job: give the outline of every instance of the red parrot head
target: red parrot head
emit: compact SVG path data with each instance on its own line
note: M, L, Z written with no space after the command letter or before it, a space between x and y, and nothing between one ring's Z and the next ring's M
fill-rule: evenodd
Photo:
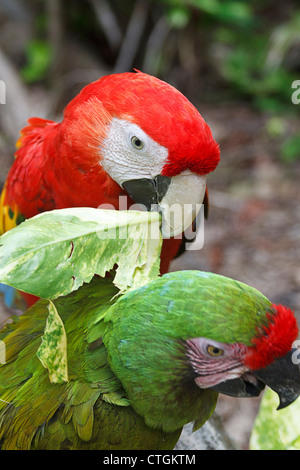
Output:
M137 203L145 205L148 210L159 210L163 216L162 229L163 236L174 236L182 232L191 224L202 204L206 187L206 175L215 169L220 159L219 147L212 135L210 128L196 109L178 90L157 78L140 72L136 73L124 73L105 76L85 87L66 107L60 133L64 138L64 143L70 147L75 161L78 154L79 166L88 165L102 169L107 177L107 186L120 187ZM87 163L82 162L84 155Z

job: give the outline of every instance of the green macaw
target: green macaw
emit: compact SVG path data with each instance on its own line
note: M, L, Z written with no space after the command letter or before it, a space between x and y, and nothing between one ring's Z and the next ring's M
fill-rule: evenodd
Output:
M185 423L194 422L194 429L201 427L214 410L219 392L241 397L258 396L266 384L279 394L281 407L289 405L300 395L300 375L298 366L291 361L292 344L297 335L297 325L293 312L285 307L274 305L258 291L242 283L219 275L196 271L184 271L170 273L153 280L146 285L118 296L118 290L109 279L96 277L77 291L53 301L64 324L68 347L68 382L51 383L47 370L36 355L43 334L48 313L48 301L40 300L12 324L7 324L0 334L6 350L6 363L0 366L0 441L2 449L104 449L108 450L173 449Z

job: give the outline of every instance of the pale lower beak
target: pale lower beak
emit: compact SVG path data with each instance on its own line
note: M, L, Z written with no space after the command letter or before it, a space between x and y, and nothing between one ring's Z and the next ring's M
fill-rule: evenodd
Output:
M161 229L163 238L169 238L183 233L193 222L200 210L203 202L206 186L206 177L204 176L197 175L187 170L179 175L171 178L171 182L165 195L162 199L158 206L162 216L162 227Z
M150 211L159 211L162 216L162 224L161 229L163 238L169 238L179 235L185 231L193 222L200 210L203 202L206 186L206 177L194 174L189 169L180 174L171 178L159 175L152 179L145 178L126 181L121 185L136 203L143 204Z

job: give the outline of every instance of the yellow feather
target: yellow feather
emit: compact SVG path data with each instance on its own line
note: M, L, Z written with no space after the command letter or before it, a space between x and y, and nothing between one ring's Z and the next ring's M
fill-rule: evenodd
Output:
M5 184L0 197L0 236L4 233L17 226L23 218L17 204L14 204L14 206L10 206L5 204L6 190L6 186Z

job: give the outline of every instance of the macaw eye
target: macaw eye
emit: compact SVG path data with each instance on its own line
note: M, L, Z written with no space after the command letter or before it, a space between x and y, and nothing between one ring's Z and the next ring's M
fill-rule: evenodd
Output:
M133 146L133 147L139 150L141 150L144 146L144 144L138 137L134 136L131 138L131 142Z
M215 357L222 356L224 352L222 349L212 345L208 345L207 347L207 351L210 356Z

